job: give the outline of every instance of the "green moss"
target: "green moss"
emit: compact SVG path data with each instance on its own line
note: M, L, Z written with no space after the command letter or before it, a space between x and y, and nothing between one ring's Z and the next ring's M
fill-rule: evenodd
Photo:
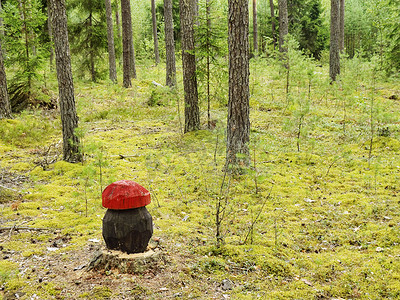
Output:
M92 299L110 299L112 295L112 292L109 287L105 286L96 286L89 292L87 292L80 295L79 298Z
M5 282L9 282L16 274L18 270L18 266L16 263L6 260L1 260L0 263L0 280L1 284L4 284Z

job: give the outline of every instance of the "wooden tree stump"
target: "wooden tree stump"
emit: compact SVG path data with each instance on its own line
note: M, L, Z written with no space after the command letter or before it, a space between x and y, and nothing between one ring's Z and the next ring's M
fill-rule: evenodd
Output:
M86 269L88 271L93 270L106 271L117 270L121 273L134 274L140 274L151 271L155 272L165 267L167 262L165 255L158 249L150 249L145 252L129 254L116 250L101 249L96 251L94 255Z

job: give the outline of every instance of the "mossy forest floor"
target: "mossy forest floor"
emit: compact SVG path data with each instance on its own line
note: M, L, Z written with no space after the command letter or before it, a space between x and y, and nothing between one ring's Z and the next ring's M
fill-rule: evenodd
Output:
M201 100L202 130L182 135L183 111L183 89L180 82L177 93L153 85L152 81L164 83L164 66L141 65L138 69L138 78L130 89L108 83L76 82L76 98L80 123L80 135L85 156L84 164L62 162L59 110L30 110L0 122L0 294L6 299L298 299L400 299L400 127L399 81L377 79L360 65L352 68L350 61L344 70L341 84L329 85L326 68L316 67L306 76L291 74L290 94L286 95L285 75L269 62L261 60L251 65L251 139L250 143L251 167L232 177L224 173L227 91L219 83L212 86L211 116L216 128L207 130L206 100ZM167 257L166 262L157 269L146 270L140 274L121 274L116 270L86 271L84 267L98 248L104 246L101 229L105 209L101 205L101 190L110 183L122 179L134 180L150 190L153 202L148 206L154 222L154 241ZM219 249L216 245L216 203L221 204L223 210L221 227L224 243ZM57 89L55 81L47 81L47 94L56 99Z

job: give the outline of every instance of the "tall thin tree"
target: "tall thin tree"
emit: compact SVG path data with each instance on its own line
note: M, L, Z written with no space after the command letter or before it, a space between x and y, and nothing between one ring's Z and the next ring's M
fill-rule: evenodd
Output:
M112 13L111 1L109 0L105 0L106 15L107 25L107 35L108 45L109 67L109 77L112 82L117 83L116 61L115 55L114 36L113 24Z
M159 49L158 43L157 26L156 13L155 4L155 0L151 0L151 6L152 20L153 36L154 46L155 60L156 64L159 64L160 62Z
M344 50L344 45L345 27L345 0L340 0L340 33L339 48L340 52L343 52Z
M249 42L248 38L249 34L249 21L248 0L229 0L228 38L229 58L229 94L228 107L227 130L226 167L233 166L249 165L249 152L248 145L250 132L249 109Z
M132 46L131 45L132 41L130 35L132 32L131 20L131 16L130 1L128 0L121 0L121 8L122 30L123 56L123 86L126 88L131 87L132 83L131 82L131 50Z
M128 21L129 23L129 30L128 34L130 41L129 43L130 47L129 51L130 63L129 65L130 69L130 73L132 78L136 78L137 76L136 72L135 53L134 47L133 32L132 23L131 8L129 4L129 16L130 16Z
M172 4L172 0L164 0L164 10L165 32L165 36L166 58L166 85L170 87L176 86L176 70L175 51L174 36L173 19Z
M115 3L116 8L115 9L115 16L117 31L117 36L119 41L122 40L121 33L120 14L119 16L119 4L118 6L119 0L116 0Z
M50 0L51 17L53 28L53 33L55 48L56 64L58 84L60 109L63 135L63 159L68 162L74 162L81 161L82 158L79 149L79 140L75 132L75 131L78 126L78 119L75 106L74 87L71 66L70 51L69 46L65 0Z
M257 15L257 0L253 0L253 37L253 49L254 53L257 53L258 51L258 32Z
M288 13L287 0L278 0L279 14L279 51L282 52L286 52L286 50L284 46L286 35L287 37L288 31Z
M331 80L335 81L338 74L340 74L340 53L339 48L340 36L340 0L331 0L331 12L330 35L330 61L329 72Z
M195 48L194 33L194 0L180 0L180 16L181 24L182 46L182 59L183 75L185 106L185 126L184 133L197 130L200 128L200 118L198 100L197 80L196 71L196 60L194 52Z
M3 56L1 45L1 40L0 43L0 119L7 118L11 118L11 109L7 88L7 83L5 70Z
M54 57L53 40L52 27L51 23L50 8L50 2L51 1L47 0L47 14L48 18L47 21L48 33L50 41L49 47L50 49L50 67L52 70L53 66Z
M275 9L273 0L269 0L270 5L271 19L271 32L273 40L273 44L275 50L277 42L276 36L276 32L275 15Z

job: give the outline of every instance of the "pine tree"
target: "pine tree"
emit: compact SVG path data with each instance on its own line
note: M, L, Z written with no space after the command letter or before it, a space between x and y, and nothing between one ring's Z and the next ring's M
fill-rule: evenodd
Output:
M7 118L11 118L11 107L9 101L8 93L7 88L7 83L5 69L4 65L3 56L1 45L1 40L0 42L0 119Z
M176 86L176 71L175 54L174 31L172 4L172 0L164 0L164 9L165 31L165 36L166 58L166 85L170 87Z
M155 60L156 64L159 64L160 62L159 49L158 44L157 25L155 4L155 0L151 0L151 4L152 20L153 37L154 43Z
M74 87L71 66L68 35L66 9L65 4L65 0L50 0L51 10L51 15L55 48L56 64L58 84L60 109L63 135L63 157L66 162L74 162L81 161L82 158L79 149L79 140L75 133L78 126L78 118L76 113L74 93Z
M122 32L123 54L123 85L126 89L131 86L131 71L132 67L130 66L132 62L131 56L131 51L133 50L132 33L131 19L131 15L130 0L121 0L121 8L122 28Z
M228 41L229 39L229 96L228 107L227 130L226 167L232 166L237 167L249 164L249 152L248 145L250 132L249 109L249 42L248 38L249 34L249 21L248 0L229 0Z
M105 0L106 15L107 23L107 38L108 44L109 66L109 77L112 82L117 83L116 61L115 53L114 40L114 34L113 25L112 12L111 1L109 0Z
M81 66L80 71L82 76L85 71L89 71L92 81L96 82L101 73L100 68L102 64L98 63L103 56L104 51L107 47L107 36L105 8L105 4L104 0L71 0L68 2L69 8L80 12L76 16L81 16L81 18L74 18L74 22L70 24L71 52L79 57L79 62Z
M330 37L330 65L329 72L331 80L335 81L338 74L340 74L340 63L339 46L340 36L339 38L340 30L340 5L339 0L331 0L331 14Z
M200 118L198 102L197 77L196 72L196 58L194 52L195 48L194 33L194 0L180 0L180 13L181 23L182 45L182 60L185 106L185 126L184 133L197 130L200 128Z
M279 12L279 51L282 52L286 52L285 47L284 49L285 37L287 36L288 32L288 11L287 0L278 0Z

